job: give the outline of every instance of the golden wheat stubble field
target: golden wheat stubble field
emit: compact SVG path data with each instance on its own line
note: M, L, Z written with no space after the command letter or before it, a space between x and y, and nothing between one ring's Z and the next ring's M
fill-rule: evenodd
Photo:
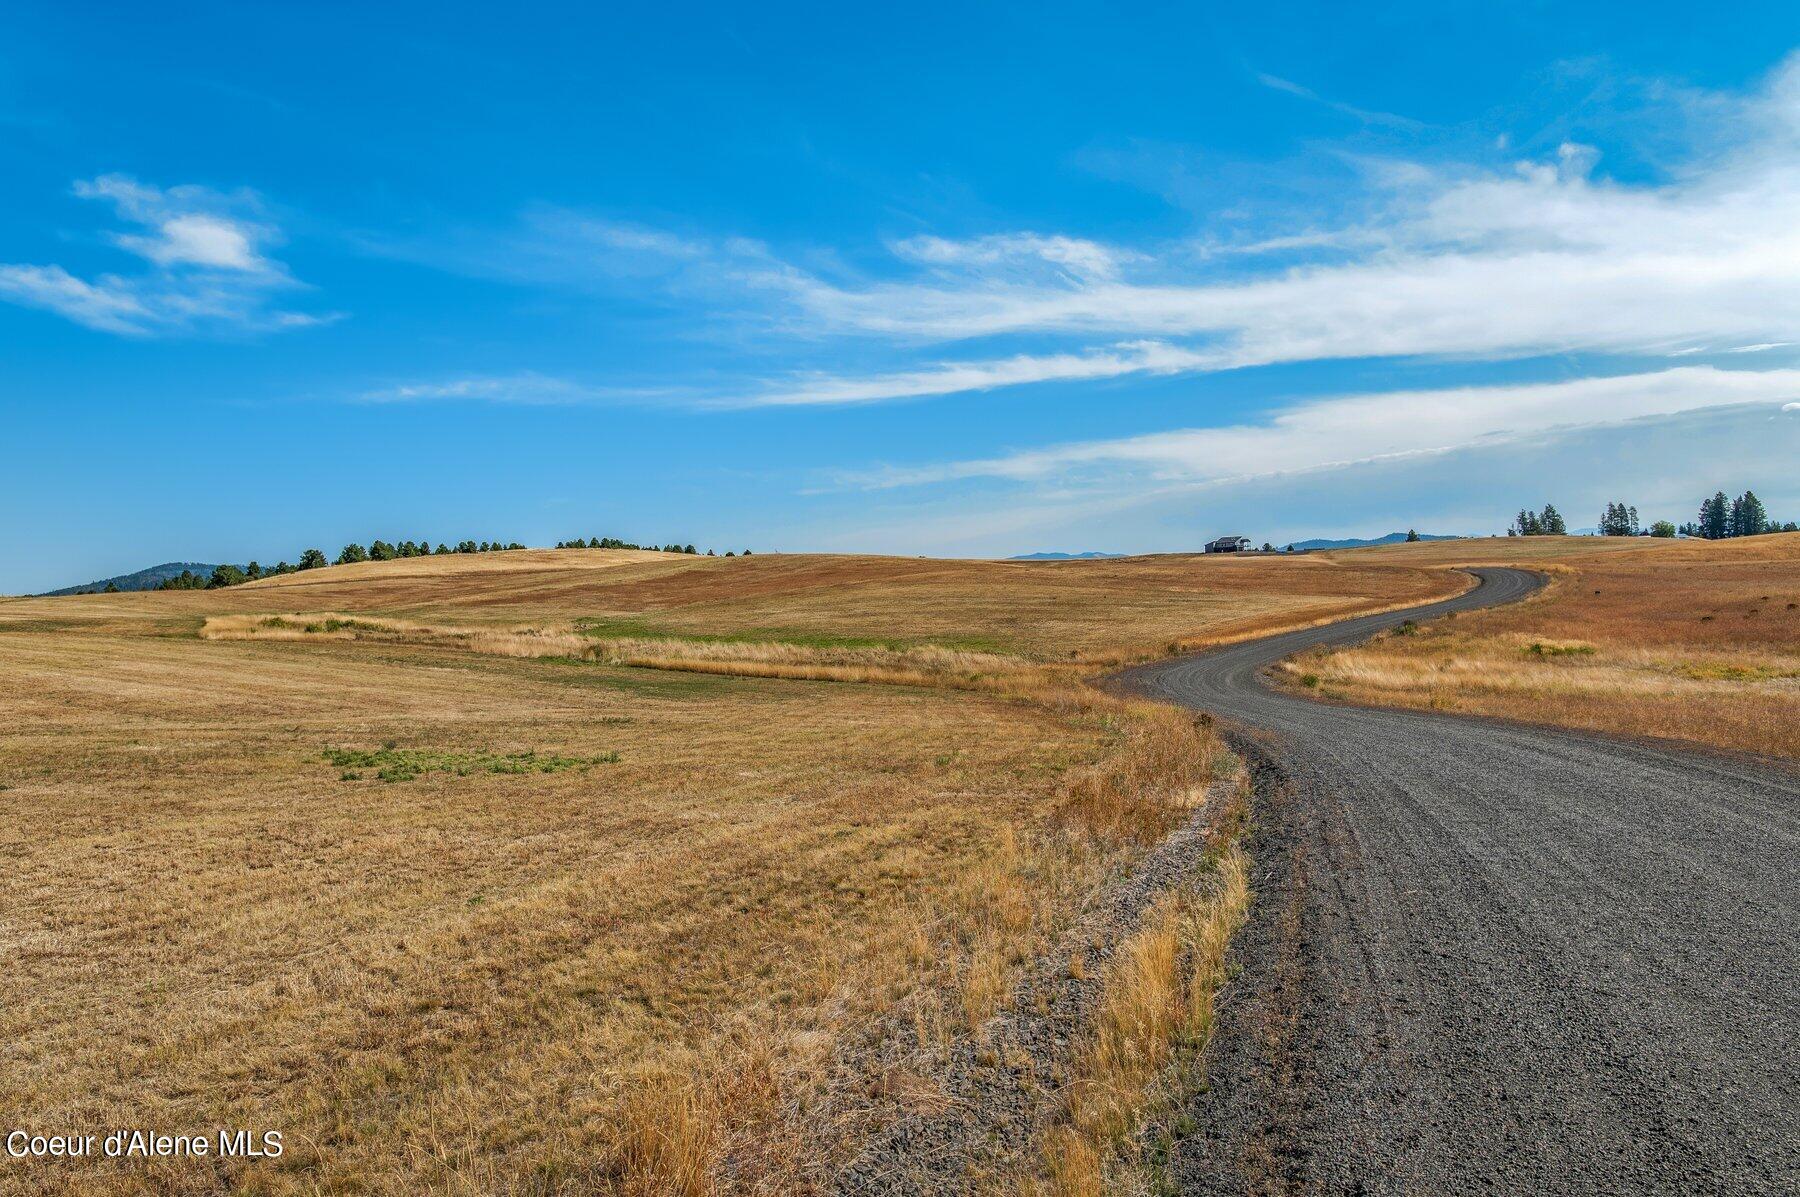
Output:
M0 951L0 1125L42 1133L282 1131L278 1161L0 1162L0 1189L11 1192L801 1192L820 1185L880 1115L869 1088L934 1101L928 1077L859 1076L856 1044L885 1020L906 1019L924 1052L972 1030L1003 1001L1018 965L1149 841L1185 814L1218 765L1212 740L1182 715L1114 700L1078 684L1069 654L1097 659L1441 594L1459 583L1429 570L1302 561L1205 562L1181 558L1043 566L869 558L689 558L592 550L424 559L317 571L233 590L0 601Z
M1784 758L1800 757L1800 533L1719 541L1568 537L1438 543L1359 551L1344 557L1407 564L1510 564L1544 569L1552 578L1546 592L1524 603L1436 622L1409 634L1384 636L1370 645L1288 661L1287 675L1331 695L1358 701L1477 713L1628 735L1664 738Z

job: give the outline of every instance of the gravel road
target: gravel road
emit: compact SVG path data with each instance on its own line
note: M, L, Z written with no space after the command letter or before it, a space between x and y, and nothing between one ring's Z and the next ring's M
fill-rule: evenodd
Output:
M1236 949L1243 970L1222 1010L1206 1091L1190 1107L1199 1131L1179 1144L1174 1171L1185 1193L1800 1193L1800 772L1714 755L1472 718L1329 705L1275 692L1260 679L1263 667L1309 646L1355 642L1400 622L1526 597L1539 583L1531 573L1478 569L1479 588L1443 603L1270 638L1132 671L1126 685L1220 716L1257 774L1255 909Z

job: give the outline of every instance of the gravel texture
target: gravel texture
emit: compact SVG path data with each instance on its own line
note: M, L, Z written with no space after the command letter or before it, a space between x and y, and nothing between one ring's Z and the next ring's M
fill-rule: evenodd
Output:
M1261 677L1267 665L1309 646L1357 642L1401 622L1526 597L1539 581L1521 570L1477 570L1479 588L1446 602L1266 639L1131 671L1128 686L1219 715L1256 776L1252 917L1233 951L1244 970L1222 1008L1209 1065L1210 1088L1189 1106L1201 1130L1179 1145L1174 1170L1186 1193L1800 1193L1800 774L1779 765L1482 719L1330 705L1273 691Z

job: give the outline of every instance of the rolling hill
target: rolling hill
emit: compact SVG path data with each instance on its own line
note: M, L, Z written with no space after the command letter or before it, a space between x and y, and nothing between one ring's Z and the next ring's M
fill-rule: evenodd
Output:
M47 592L42 597L104 592L109 584L121 591L136 591L156 589L164 580L178 576L185 570L204 576L210 575L215 565L193 562L168 562L132 572Z

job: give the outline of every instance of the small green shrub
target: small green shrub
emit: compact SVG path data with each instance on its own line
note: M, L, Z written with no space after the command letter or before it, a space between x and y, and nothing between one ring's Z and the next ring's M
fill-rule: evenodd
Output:
M1546 658L1595 655L1596 649L1589 645L1550 645L1534 642L1522 651L1528 655L1539 658Z
M456 753L396 748L393 741L388 741L378 750L326 749L322 758L341 770L340 780L361 780L362 774L358 770L374 769L376 779L386 783L411 781L427 773L442 772L465 776L479 773L502 774L552 773L570 770L585 770L595 765L615 763L621 759L617 751L586 757L574 757L528 752L507 754L483 752Z

